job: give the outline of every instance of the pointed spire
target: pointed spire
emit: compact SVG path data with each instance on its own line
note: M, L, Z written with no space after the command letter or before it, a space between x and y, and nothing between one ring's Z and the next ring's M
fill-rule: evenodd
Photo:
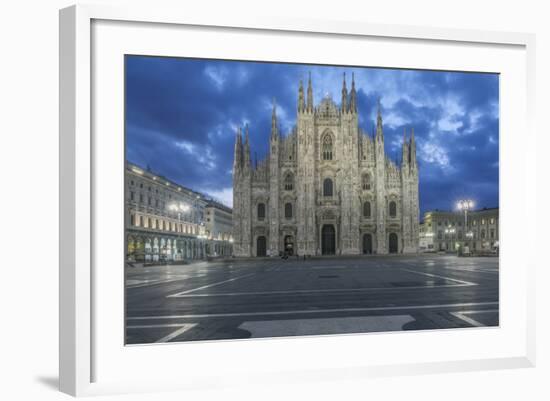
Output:
M305 103L304 94L303 83L301 79L300 80L299 86L298 101L298 113L304 112L305 110Z
M272 119L271 136L272 140L274 140L278 138L278 126L276 110L277 106L276 105L275 98L273 98L272 115Z
M354 76L354 72L352 72L352 86L350 94L350 103L349 108L350 112L355 113L357 113L357 102L355 85Z
M313 95L311 79L311 72L309 72L308 82L307 97L307 111L309 112L313 112Z
M234 172L238 172L241 168L243 163L242 154L242 138L241 129L239 126L236 131L236 135L234 151L234 161L233 166Z
M377 119L376 133L376 137L379 138L383 140L383 125L381 113L381 109L380 98L378 98L378 102Z
M245 135L244 152L243 163L245 168L250 168L250 148L249 135L248 122L245 126Z
M415 169L417 165L416 154L416 145L414 133L414 128L411 128L411 135L409 147L409 157L412 170L413 169Z
M344 113L348 111L348 94L346 86L345 73L344 71L343 76L343 81L342 94L342 98L341 105L342 113Z
M409 164L409 156L410 158L409 151L409 146L406 137L406 130L404 127L403 134L402 153L402 159L401 163L403 167Z

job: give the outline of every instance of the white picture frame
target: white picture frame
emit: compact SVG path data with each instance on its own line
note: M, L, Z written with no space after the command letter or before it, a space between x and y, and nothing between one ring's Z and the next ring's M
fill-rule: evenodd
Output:
M100 257L93 246L102 210L98 210L97 196L99 169L97 154L103 152L101 143L95 141L93 127L99 127L92 97L97 95L91 79L102 64L93 58L104 42L105 34L157 25L159 38L171 33L164 29L199 27L219 31L222 35L228 30L250 36L256 32L313 37L337 37L342 40L378 39L390 42L431 43L441 47L448 46L485 50L484 46L511 50L509 57L517 62L518 69L512 72L515 88L520 88L518 103L506 103L510 88L505 88L502 113L512 112L506 105L521 105L514 118L505 118L502 127L501 164L501 214L503 221L501 261L518 261L513 249L505 246L515 241L513 229L522 220L535 225L536 208L526 203L535 197L535 134L533 128L534 96L534 35L517 33L491 32L406 26L376 25L365 22L301 20L247 15L231 16L188 14L185 9L168 10L152 7L113 8L106 6L77 5L61 10L60 15L60 367L60 390L74 396L174 389L199 389L222 385L231 379L231 366L219 366L215 372L207 371L200 362L201 355L222 355L247 360L246 354L273 355L297 344L303 352L313 356L321 347L328 351L326 359L285 369L284 362L273 359L252 369L242 365L236 370L247 373L246 380L270 382L277 380L295 381L299 371L301 380L337 379L353 372L354 377L366 377L535 366L535 315L534 272L536 261L535 252L526 252L520 266L521 271L506 270L508 264L504 262L501 310L503 322L499 329L445 332L409 333L407 341L426 343L454 341L495 342L495 348L484 353L480 349L463 358L441 355L440 359L421 360L411 353L403 363L382 355L373 363L351 357L330 360L343 339L354 346L374 342L395 341L395 334L316 337L296 339L272 339L183 345L185 352L197 363L184 381L175 375L139 380L129 377L103 374L101 370L107 361L118 369L117 361L107 354L105 334L98 334L97 326L105 327L116 320L117 316L105 317L93 296L106 277L93 272ZM128 361L168 359L183 349L168 345L125 348L121 342L121 355L131 353ZM118 280L111 286L99 289L114 305L122 300L116 295ZM94 24L106 21L106 29L94 43ZM520 143L507 134L512 128L521 130L524 140ZM521 192L511 188L508 181L520 182ZM422 67L417 60L415 64L391 65L395 67ZM508 281L517 283L517 289L510 295ZM442 67L461 69L464 65L445 64L442 60ZM518 237L519 243L529 251L532 245ZM164 43L159 53L170 51L170 43ZM510 309L519 323L505 317ZM506 341L512 341L509 352L504 349ZM513 215L507 212L513 208L520 211ZM514 334L498 336L508 330ZM424 68L429 68L431 62L425 61Z

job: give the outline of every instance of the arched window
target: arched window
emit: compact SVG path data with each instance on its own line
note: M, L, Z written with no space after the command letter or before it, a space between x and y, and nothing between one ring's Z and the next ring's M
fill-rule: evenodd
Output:
M333 183L331 179L329 178L325 178L323 182L323 195L326 197L332 197L333 195Z
M367 218L370 218L371 216L371 206L370 202L366 201L368 202L364 202L363 207L363 216Z
M322 156L323 160L332 160L333 158L333 146L332 139L331 135L327 134L326 134L323 139L322 148Z
M289 173L285 176L284 181L284 189L287 191L289 191L293 190L293 181L294 183L293 175L290 173Z
M365 190L370 190L371 188L371 181L370 174L367 173L362 176L362 189Z
M397 207L395 202L393 201L392 200L389 204L389 213L390 217L395 218L397 214Z
M257 207L257 214L258 220L264 220L265 218L265 204L263 203L259 203Z
M290 203L285 203L284 214L285 212L285 218L287 219L291 219L292 217L293 212L292 208L292 204Z

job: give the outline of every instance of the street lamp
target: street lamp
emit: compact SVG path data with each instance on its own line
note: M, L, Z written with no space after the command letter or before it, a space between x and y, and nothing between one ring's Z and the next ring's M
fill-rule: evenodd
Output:
M177 212L178 223L181 229L181 212L186 213L189 209L189 205L186 204L182 202L177 203L175 202L168 205L168 209L172 211L173 212ZM181 239L181 231L183 230L178 230L178 227L176 227L176 231L178 239ZM183 256L182 254L182 258L183 260Z
M451 225L450 224L446 230L445 228L445 233L451 235L451 248L453 248L454 247L453 236L456 231L454 227L453 229Z
M467 221L468 215L468 211L472 210L474 206L474 202L472 200L468 199L463 199L465 200L459 200L457 203L457 207L459 210L464 212L464 228L465 236L469 239L473 238L473 234L472 232L468 230L468 224L467 226L468 220Z

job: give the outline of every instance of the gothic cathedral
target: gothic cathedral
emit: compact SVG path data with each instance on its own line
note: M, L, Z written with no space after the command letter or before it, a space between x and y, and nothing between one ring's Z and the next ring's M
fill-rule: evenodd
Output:
M366 134L358 126L357 96L353 76L349 95L344 75L340 107L327 96L315 108L313 97L311 76L308 81L307 99L301 81L298 90L297 123L292 132L284 136L279 132L275 104L273 108L269 155L261 162L251 163L248 127L244 127L244 145L240 127L237 133L234 151L233 178L233 239L234 255L238 257L290 255L333 255L414 253L418 251L419 221L418 172L414 131L408 140L404 132L401 165L392 161L385 155L382 117L379 104L375 132Z

